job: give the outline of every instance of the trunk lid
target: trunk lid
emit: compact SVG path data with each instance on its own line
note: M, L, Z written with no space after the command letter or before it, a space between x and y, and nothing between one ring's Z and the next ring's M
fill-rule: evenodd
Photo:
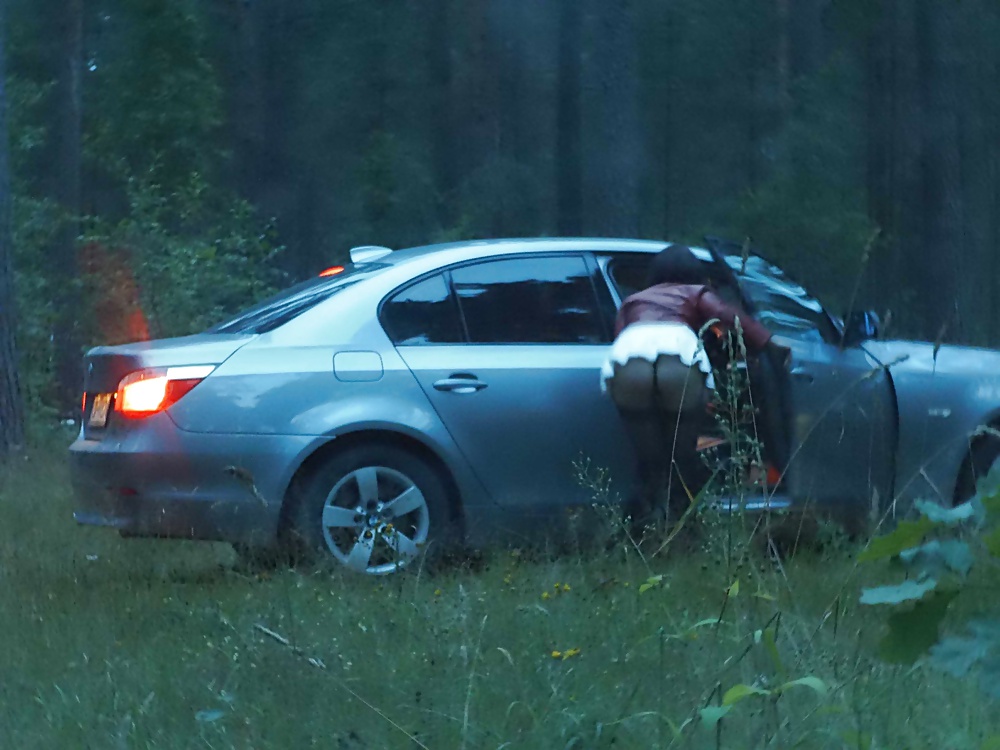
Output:
M256 336L252 334L197 334L190 336L111 346L102 346L91 349L84 358L84 390L83 417L84 433L86 437L97 437L106 434L116 420L109 420L108 427L93 428L87 423L97 394L114 394L121 380L128 374L145 368L196 365L219 365Z

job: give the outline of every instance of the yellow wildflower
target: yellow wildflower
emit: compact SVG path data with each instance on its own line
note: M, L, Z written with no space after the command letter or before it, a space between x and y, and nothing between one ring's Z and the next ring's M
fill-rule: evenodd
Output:
M563 653L562 658L564 660L572 657L577 656L581 653L581 648L572 648L567 650Z
M562 586L562 591L565 592L569 592L571 589L570 585L564 583Z
M548 600L550 597L549 592L546 591L541 594L541 598L544 600Z
M553 650L551 653L551 657L554 659L558 659L563 658L563 656L562 652L557 650Z
M442 594L442 590L439 588L434 590L434 596L439 596Z

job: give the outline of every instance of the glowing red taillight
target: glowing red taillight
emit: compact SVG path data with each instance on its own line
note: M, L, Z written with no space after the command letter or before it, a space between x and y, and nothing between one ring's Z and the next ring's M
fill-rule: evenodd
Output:
M192 366L144 369L131 373L121 380L118 386L114 409L126 417L135 418L148 416L164 410L177 401L193 388L216 368L212 365L198 365Z
M337 275L344 272L345 270L344 266L332 266L325 269L318 274L321 277L328 277L332 276Z

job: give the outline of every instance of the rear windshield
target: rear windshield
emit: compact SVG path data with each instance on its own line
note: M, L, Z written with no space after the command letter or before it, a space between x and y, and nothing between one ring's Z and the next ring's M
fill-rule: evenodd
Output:
M341 290L388 267L386 263L366 263L358 265L347 264L343 271L334 276L309 279L287 289L228 320L208 329L207 333L265 333L283 325L309 309L328 299Z

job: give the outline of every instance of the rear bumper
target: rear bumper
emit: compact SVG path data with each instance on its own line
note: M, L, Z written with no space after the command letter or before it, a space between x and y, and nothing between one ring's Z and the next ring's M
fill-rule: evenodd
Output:
M176 428L166 415L155 415L121 435L108 435L100 440L79 438L70 448L70 472L75 498L74 519L81 524L115 528L125 536L138 536L222 541L264 546L275 543L283 496L300 457L316 438L292 436L230 435L186 433ZM228 467L242 469L243 480L235 477Z

